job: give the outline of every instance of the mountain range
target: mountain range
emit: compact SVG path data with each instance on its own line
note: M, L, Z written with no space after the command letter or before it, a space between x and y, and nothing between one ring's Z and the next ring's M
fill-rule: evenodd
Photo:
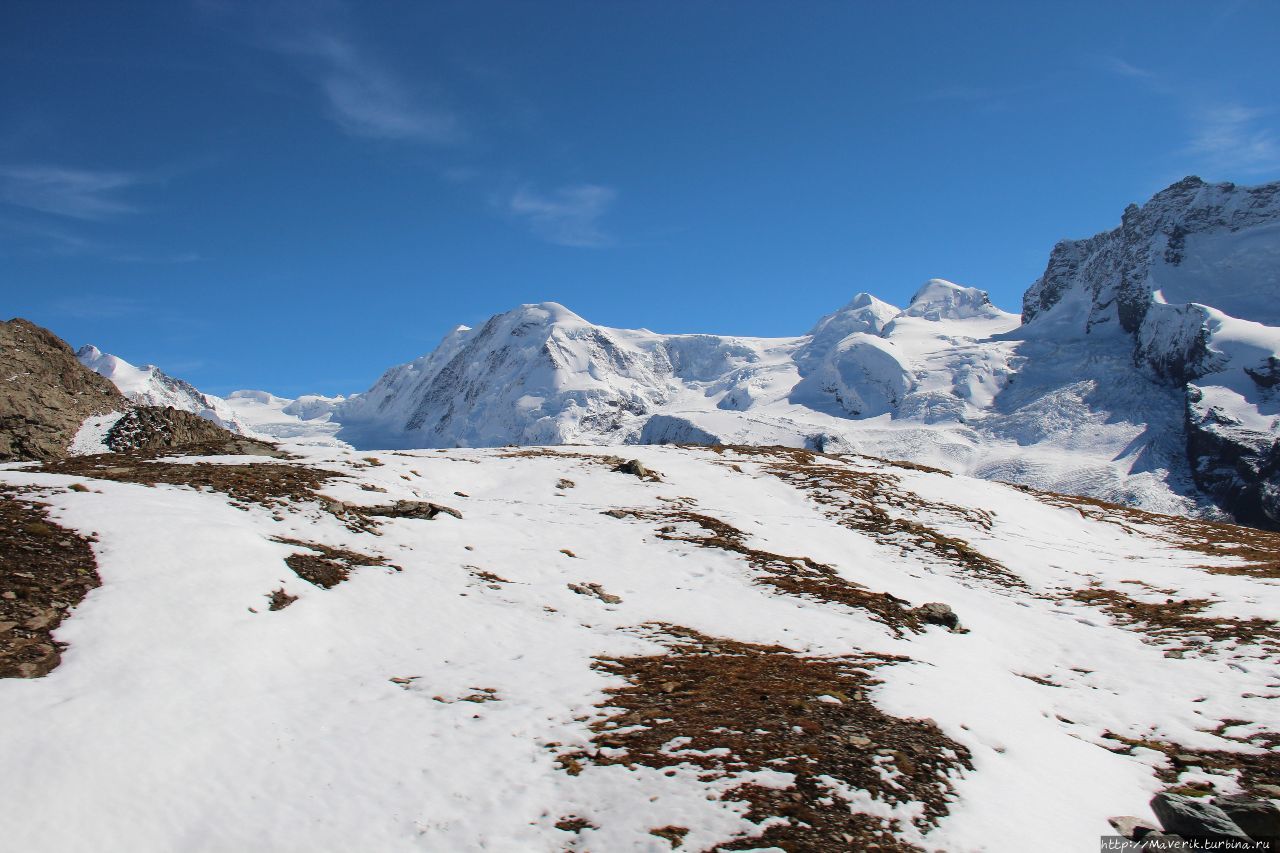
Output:
M150 367L139 370L86 346L80 360L116 383L129 398L185 408L248 434L350 444L358 449L386 449L576 444L607 445L679 443L781 445L894 458L1057 492L1089 496L1161 512L1224 518L1272 528L1280 519L1280 195L1280 183L1245 187L1188 177L1124 212L1120 226L1084 240L1064 240L1054 247L1043 275L1026 291L1020 315L994 307L984 291L934 278L900 308L863 292L798 338L755 338L701 334L674 335L596 325L557 303L528 304L494 316L479 328L457 327L430 353L386 371L367 391L344 398L311 396L290 400L245 390L220 401Z

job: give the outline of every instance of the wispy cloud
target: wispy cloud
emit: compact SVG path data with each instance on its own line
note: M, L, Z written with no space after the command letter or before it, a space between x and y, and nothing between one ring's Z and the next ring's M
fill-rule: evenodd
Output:
M48 310L61 316L77 319L104 320L138 315L146 310L147 306L138 299L108 295L88 293L62 296L48 303Z
M138 175L126 172L82 169L48 165L0 165L0 201L10 205L81 220L103 220L137 212L138 208L118 197L120 193L143 181Z
M1117 56L1096 56L1091 59L1101 69L1116 75L1133 79L1153 81L1158 79L1158 75L1153 71L1135 65Z
M593 184L580 184L560 188L544 195L527 187L518 190L506 199L505 208L508 213L525 221L533 233L546 241L563 246L589 248L600 248L614 245L615 240L602 230L600 221L610 208L617 197L616 191L610 187Z
M1249 175L1280 170L1280 141L1273 130L1263 124L1271 111L1246 107L1240 104L1228 103L1199 109L1193 119L1194 132L1188 148L1190 153L1204 158L1207 165L1220 172Z
M348 39L337 34L318 31L274 40L274 46L280 52L300 58L326 101L330 115L339 126L352 135L384 139L416 141L442 145L457 143L465 137L461 122L454 112L439 104L432 104L420 93L413 93L405 83L372 57L361 51Z

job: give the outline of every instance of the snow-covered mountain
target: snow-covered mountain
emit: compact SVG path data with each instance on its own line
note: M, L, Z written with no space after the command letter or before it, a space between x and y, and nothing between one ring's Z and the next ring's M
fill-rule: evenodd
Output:
M1130 205L1119 227L1086 240L1062 242L1055 247L1044 275L1025 295L1023 316L1028 328L1049 328L1064 337L1112 342L1118 337L1132 350L1133 363L1164 386L1176 389L1184 420L1185 444L1196 484L1237 517L1250 523L1280 523L1280 393L1280 233L1280 182L1254 187L1206 183L1193 176L1167 188L1142 207Z
M1280 361L1280 184L1245 188L1188 178L1125 212L1121 227L1086 240L1059 243L1044 274L1027 292L1021 317L993 306L983 291L934 278L901 310L864 292L800 337L775 339L666 334L597 326L558 304L525 305L492 318L479 329L457 328L432 353L386 372L371 389L333 408L339 438L362 448L580 444L695 443L778 444L853 451L911 460L982 476L1178 513L1228 513L1253 524L1280 524L1280 453L1276 445Z
M233 432L249 435L254 433L238 420L232 410L223 399L202 392L184 380L169 376L154 365L136 366L115 355L104 353L92 345L85 345L76 352L76 356L82 364L111 381L130 402L145 406L168 407L193 413Z

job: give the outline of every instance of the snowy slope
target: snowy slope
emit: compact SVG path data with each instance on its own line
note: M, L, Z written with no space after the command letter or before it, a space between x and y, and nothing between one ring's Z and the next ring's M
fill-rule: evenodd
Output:
M235 414L223 399L215 396L204 394L186 381L169 376L154 365L135 366L117 356L101 352L96 346L85 345L75 354L82 364L111 381L133 403L146 406L169 407L195 414L233 432L251 434L236 418Z
M7 846L23 851L320 850L664 851L710 849L731 839L762 848L809 823L808 849L863 849L874 831L889 849L1000 851L1095 849L1111 815L1147 815L1150 795L1169 785L1207 784L1224 793L1257 783L1265 732L1279 732L1276 581L1231 555L1229 530L1032 494L1012 487L865 460L762 451L629 447L660 481L615 472L605 449L464 450L367 453L292 444L296 462L235 457L145 462L132 483L121 468L0 468L0 487L30 489L15 499L45 502L55 523L89 536L102 581L57 629L63 663L44 679L0 679L0 816ZM285 560L323 547L366 555L348 579L326 590L301 579ZM434 519L363 517L353 509L402 499L436 501L461 511ZM334 471L317 500L271 496L281 469ZM257 498L171 484L215 468L269 490ZM953 606L968 634L910 621L908 609L932 601ZM856 688L837 681L822 661L856 653L869 669ZM785 660L800 693L787 699L766 674ZM271 612L266 597L277 588L297 599ZM646 681L643 656L656 656L658 676ZM613 720L620 708L661 708ZM1192 548L1207 534L1222 550ZM698 709L725 700L714 719Z

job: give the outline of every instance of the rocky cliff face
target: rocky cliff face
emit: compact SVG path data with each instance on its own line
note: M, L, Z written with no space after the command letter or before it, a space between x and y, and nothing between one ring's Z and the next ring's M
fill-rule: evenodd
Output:
M1045 273L1024 296L1023 319L1029 328L1039 325L1073 326L1091 335L1119 334L1131 339L1134 365L1157 380L1186 394L1185 441L1189 464L1197 486L1238 519L1263 526L1280 526L1280 401L1276 389L1276 358L1280 353L1280 182L1254 187L1207 183L1190 176L1154 196L1146 205L1126 208L1120 227L1085 240L1063 241L1054 248Z
M68 446L87 417L124 410L129 404L112 383L80 364L70 346L49 331L17 317L0 325L0 461L49 460L66 455Z

